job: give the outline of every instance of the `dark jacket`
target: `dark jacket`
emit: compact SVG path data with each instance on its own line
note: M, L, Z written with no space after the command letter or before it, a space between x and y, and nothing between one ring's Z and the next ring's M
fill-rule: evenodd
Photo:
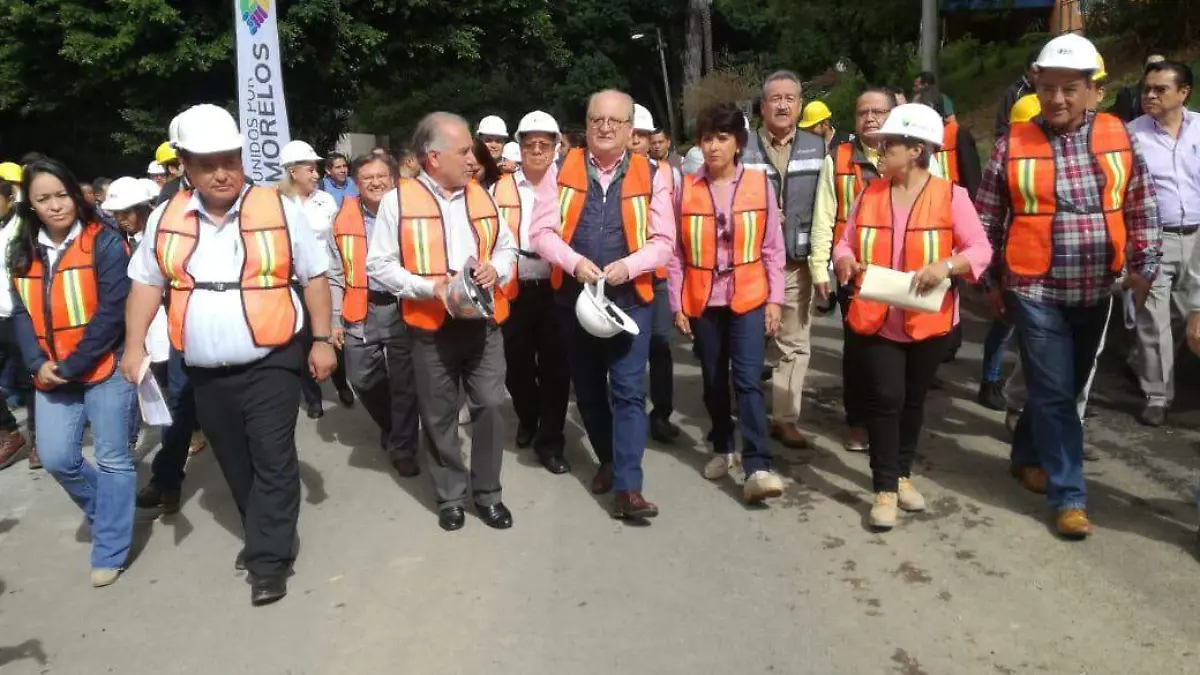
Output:
M1003 94L997 113L994 134L995 139L1005 136L1008 132L1011 122L1010 118L1013 105L1023 96L1034 93L1033 86L1023 75L1019 80L1010 85Z
M98 303L95 314L87 324L82 338L75 351L58 364L58 375L64 379L73 380L83 376L108 354L122 349L124 338L124 307L130 288L127 270L130 257L121 234L107 228L102 228L96 239L95 266L98 289ZM14 334L27 369L34 375L49 358L39 344L27 309L15 289L9 289L13 296L14 309L12 318ZM46 259L43 247L37 246L37 252L45 265Z
M960 184L967 190L973 201L982 179L982 166L975 140L966 127L960 124L957 139L957 155Z
M1119 90L1113 105L1109 111L1127 123L1132 121L1143 114L1141 99L1141 94L1144 84L1140 81L1134 85L1123 87Z

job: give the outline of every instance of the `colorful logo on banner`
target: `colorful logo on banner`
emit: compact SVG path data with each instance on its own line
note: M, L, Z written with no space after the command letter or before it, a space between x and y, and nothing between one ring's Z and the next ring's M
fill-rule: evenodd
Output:
M270 9L270 0L241 0L241 17L248 27L251 35L255 35L268 18Z

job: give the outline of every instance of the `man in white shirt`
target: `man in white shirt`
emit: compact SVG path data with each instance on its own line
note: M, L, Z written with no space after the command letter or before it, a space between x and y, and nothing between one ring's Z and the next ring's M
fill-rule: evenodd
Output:
M182 191L152 213L143 242L131 260L128 273L133 282L126 310L126 341L121 373L132 383L139 380L147 330L162 301L164 287L168 287L168 320L171 345L182 353L195 390L198 417L242 516L246 544L235 565L249 570L253 605L269 604L286 596L286 579L292 566L300 497L299 469L294 435L306 356L299 335L305 328L300 296L291 286L293 276L303 288L304 303L310 315L313 345L307 356L307 368L318 381L328 377L336 361L330 329L331 300L325 247L316 241L300 210L281 201L274 189L248 186L241 161L242 137L229 113L212 105L198 105L185 112L178 123L180 156L192 191Z
M424 169L417 179L406 179L384 197L368 246L367 276L400 297L401 312L410 332L421 425L430 442L433 475L439 503L439 525L449 532L463 527L468 475L458 444L459 387L466 391L472 419L471 495L478 513L487 525L500 530L512 526L512 516L501 500L500 472L503 449L503 417L505 366L501 329L490 320L448 317L447 292L471 259L477 261L471 277L485 291L492 292L510 282L516 265L516 245L508 228L501 224L494 200L471 176L477 168L469 126L460 116L439 111L426 116L419 124L412 143ZM500 292L494 293L498 322L507 310L507 299Z
M518 241L518 281L502 289L511 301L511 317L502 325L507 366L506 382L519 422L516 438L517 448L533 447L540 463L553 474L566 474L571 469L564 456L565 445L564 426L570 390L570 383L566 355L550 283L550 266L534 252L530 240L535 188L544 177L553 161L560 131L553 117L543 111L534 111L522 118L516 133L521 155L520 168L513 174L505 174L492 188L501 216Z

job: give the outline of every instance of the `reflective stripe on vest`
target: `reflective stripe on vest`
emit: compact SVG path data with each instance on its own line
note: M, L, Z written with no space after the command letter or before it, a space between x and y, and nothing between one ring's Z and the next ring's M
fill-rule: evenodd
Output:
M333 226L333 235L340 254L346 284L342 306L342 320L348 323L359 323L366 319L368 308L368 278L366 270L367 240L365 221L359 196L346 196Z
M945 125L944 132L944 143L938 152L934 153L933 158L941 168L942 176L956 184L961 184L960 179L957 151L957 146L959 130L958 122L950 122Z
M400 217L399 232L401 265L410 272L430 280L443 279L449 271L444 220L440 205L436 197L424 183L417 179L401 179L398 188ZM491 197L477 181L472 180L465 188L466 212L477 244L476 259L481 263L491 262L500 226L499 214ZM447 316L445 305L437 298L419 300L401 298L401 310L405 321L411 326L424 330L435 331L443 325ZM503 293L494 293L494 320L501 324L508 318L509 302Z
M1053 260L1053 222L1058 210L1056 190L1056 161L1052 144L1038 123L1014 123L1010 129L1006 173L1011 202L1012 218L1005 247L1005 259L1009 270L1014 274L1030 277L1043 277L1050 273ZM1093 119L1088 149L1101 172L1103 183L1100 187L1101 205L1111 246L1111 271L1116 275L1124 267L1126 232L1122 209L1133 165L1132 146L1124 123L1117 117L1099 112Z
M13 277L13 284L27 311L40 347L52 361L61 362L73 353L84 336L86 326L94 315L98 305L98 285L95 270L95 250L102 225L92 223L83 227L81 232L60 255L47 289L45 282L45 268L40 256L34 256L25 275ZM115 352L111 351L77 381L89 384L100 383L114 374L116 366ZM34 384L43 389L34 378Z
M645 244L648 236L650 213L650 199L652 192L651 171L648 157L631 153L622 181L621 200L622 221L627 247L630 254L640 250ZM570 245L582 213L590 183L584 149L573 149L568 154L558 174L560 215L562 220L561 238ZM653 300L653 272L636 277L632 282L637 295L645 304ZM563 270L556 266L551 271L551 284L556 290L562 286Z
M768 299L768 285L765 265L761 260L767 220L767 177L765 172L746 169L735 187L731 217L733 234L732 253L733 291L730 298L730 309L737 314L744 314L762 306ZM729 270L717 270L718 226L714 202L709 182L703 178L690 176L684 179L681 207L680 245L685 255L681 307L686 316L698 318L708 305L716 275Z
M953 184L947 180L932 176L914 203L909 216L902 250L901 271L913 272L952 255L954 243L951 210ZM895 226L893 219L890 181L872 181L864 192L855 223L857 236L852 245L857 260L864 264L892 268ZM848 309L847 322L851 329L862 335L874 335L884 327L889 311L903 312L905 333L915 341L950 333L953 326L956 293L951 290L946 293L941 309L935 313L923 313L890 308L883 303L862 299L856 291Z
M516 182L515 173L505 173L493 187L493 194L499 213L499 217L509 228L518 249L520 248L520 226L523 214L518 187ZM511 282L501 289L509 300L515 300L519 292L519 254Z
M242 197L238 215L238 225L244 256L239 289L245 318L255 347L272 348L288 344L294 335L297 316L290 286L293 270L290 234L279 193L271 188L252 186ZM196 282L187 268L197 246L200 234L198 213L187 211L192 191L179 191L167 205L158 227L155 243L157 261L168 282L168 324L171 343L178 351L186 351L184 338L188 304Z
M853 162L854 144L850 142L839 144L834 160L834 181L837 204L835 214L835 221L833 243L834 247L842 238L854 201L863 190L865 183L860 164Z

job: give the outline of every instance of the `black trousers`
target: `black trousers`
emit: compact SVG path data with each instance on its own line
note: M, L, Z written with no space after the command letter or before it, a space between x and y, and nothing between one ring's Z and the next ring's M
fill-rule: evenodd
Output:
M650 386L649 391L652 408L650 415L653 418L668 420L673 412L673 359L671 351L671 341L674 330L674 319L670 307L666 280L657 280L653 283L655 291L653 305L652 326L648 357Z
M522 282L517 299L513 301L509 318L502 326L507 367L505 384L510 394L521 428L535 430L534 449L540 460L563 456L565 446L564 427L570 391L569 370L552 289L548 281Z
M297 339L262 359L247 365L223 368L187 368L195 393L198 419L229 487L242 518L245 538L245 559L247 570L258 578L279 578L287 575L294 558L293 545L296 533L301 493L295 435L302 376L307 367L303 340Z
M13 371L14 389L25 394L27 413L27 426L32 434L34 427L34 399L31 375L26 368L13 334L12 319L5 317L0 317L0 370L11 360ZM18 430L19 426L15 418L10 410L4 397L0 395L0 431L14 432Z
M866 398L861 386L866 377L862 370L862 357L854 352L856 342L850 338L852 331L846 323L850 301L854 290L853 283L836 288L836 298L843 321L843 354L842 365L843 387L843 401L846 414L845 421L848 426L854 428L861 428L865 426L864 406Z
M322 401L321 387L305 366L302 376L302 392L304 403L308 406L320 405ZM336 350L337 361L336 366L330 378L338 392L350 389L347 379L346 372L345 358L342 350ZM306 305L302 302L304 314L304 327L298 338L302 339L305 355L311 351L312 341L311 319ZM303 288L293 283L294 290L303 298Z
M940 364L946 355L951 340L948 335L915 342L896 342L876 336L862 336L848 329L845 336L861 363L860 371L862 378L858 391L866 394L864 413L870 448L870 459L874 492L896 492L899 478L909 476L923 423L925 399Z

